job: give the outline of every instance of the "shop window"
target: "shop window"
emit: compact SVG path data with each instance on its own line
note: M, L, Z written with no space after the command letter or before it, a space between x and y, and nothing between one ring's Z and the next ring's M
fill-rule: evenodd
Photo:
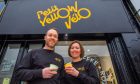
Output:
M117 81L116 77L112 63L110 55L108 49L106 42L107 41L81 41L82 45L83 44L85 52L85 55L83 59L89 60L91 62L95 65L97 70L98 74L101 84L118 84ZM60 41L56 47L55 46L55 51L61 55L63 56L64 60L66 63L71 61L70 60L70 59L68 55L68 45L72 42L68 41Z
M140 22L140 7L139 3L140 5L140 0L130 0L132 3L135 9L136 10L135 15L139 20Z
M140 0L130 0L137 11L140 9L140 4L139 6ZM140 15L140 11L138 14Z
M19 51L20 47L20 44L8 44L8 46L3 58L1 63L0 66L0 84L9 84L11 79L14 68L16 61Z
M29 46L29 50L27 51L30 51L34 49L37 49L42 48L42 44L30 44Z
M4 0L0 0L0 2L4 2Z

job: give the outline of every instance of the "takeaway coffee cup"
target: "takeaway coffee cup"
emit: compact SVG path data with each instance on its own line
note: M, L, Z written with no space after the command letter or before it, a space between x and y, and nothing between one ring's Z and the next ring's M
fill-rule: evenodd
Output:
M64 66L65 68L68 67L72 67L72 63L70 61L68 64L67 62Z
M50 64L50 69L57 69L55 71L59 70L58 69L58 66L54 64Z

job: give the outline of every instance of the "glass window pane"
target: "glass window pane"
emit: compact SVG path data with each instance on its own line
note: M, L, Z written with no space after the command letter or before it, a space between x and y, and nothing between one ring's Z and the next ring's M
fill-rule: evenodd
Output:
M137 11L140 9L140 0L131 0L132 3ZM140 11L138 14L140 15Z
M89 60L95 65L98 72L98 74L100 78L101 83L104 84L117 84L117 82L114 70L110 56L106 42L107 41L96 41L92 42L83 42L84 44L85 53L85 57L83 57L87 60Z
M61 55L63 56L64 60L67 64L68 61L69 63L70 61L68 54L68 45L64 46L65 45L58 45L55 47L55 51Z
M80 41L84 47L85 53L85 55L83 59L85 59L91 61L96 67L101 83L102 84L117 84L117 80L116 77L112 63L108 49L106 42L107 41ZM55 51L61 55L62 55L65 61L66 62L70 62L70 59L68 55L68 45L72 42L68 41L59 41L58 45L55 47Z
M4 0L0 0L0 2L4 2Z
M27 51L31 51L33 49L37 49L42 48L42 44L30 44L29 46L29 50Z
M10 80L12 76L13 72L17 57L19 52L20 46L20 44L8 44L8 46L5 54L1 64L0 65L0 84L9 84Z
M2 13L2 12L5 7L5 2L4 4L3 0L0 0L0 17Z

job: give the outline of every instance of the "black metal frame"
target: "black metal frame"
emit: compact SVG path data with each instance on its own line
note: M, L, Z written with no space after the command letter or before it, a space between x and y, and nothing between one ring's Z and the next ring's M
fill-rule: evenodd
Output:
M114 69L116 73L117 71L116 75L119 80L118 81L119 84L139 84L139 82L138 78L136 74L136 70L134 70L134 64L133 66L132 60L127 49L124 41L121 35L121 34L118 36L114 37L108 36L109 40L108 38L107 43L109 49L110 55L111 53L111 57L114 67L115 65Z

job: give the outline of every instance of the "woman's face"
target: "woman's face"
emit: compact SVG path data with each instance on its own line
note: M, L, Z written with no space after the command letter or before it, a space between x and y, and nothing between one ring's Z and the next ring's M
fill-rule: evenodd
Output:
M80 45L77 43L73 43L70 49L70 53L73 59L74 58L79 58L81 53Z

